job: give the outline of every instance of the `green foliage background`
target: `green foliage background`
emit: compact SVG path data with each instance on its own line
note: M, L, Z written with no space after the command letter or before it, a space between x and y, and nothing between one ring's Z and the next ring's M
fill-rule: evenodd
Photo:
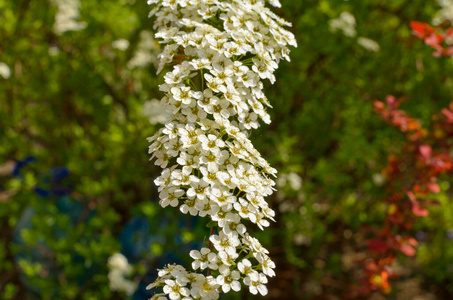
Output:
M122 249L117 237L125 224L134 216L142 216L152 220L166 214L168 218L182 219L178 210L163 209L155 202L156 190L152 181L161 171L148 161L146 137L151 136L159 125L152 125L143 113L144 101L160 97L157 86L162 81L155 73L154 61L142 67L131 67L130 61L142 48L140 42L144 32L152 32L152 21L147 18L149 8L144 0L81 1L80 20L88 24L85 29L55 34L53 30L57 8L53 1L0 0L0 60L9 66L12 74L9 79L0 78L0 273L0 299L123 299L128 297L109 289L107 258ZM278 213L278 222L257 235L278 263L277 276L269 282L269 299L341 299L360 267L349 261L364 251L364 224L378 228L384 219L387 207L382 203L384 188L376 179L386 164L388 155L399 151L404 140L401 134L381 121L373 112L373 101L389 94L408 97L403 108L429 126L430 117L452 101L453 69L452 59L434 59L431 50L411 35L410 20L430 22L438 7L434 1L416 0L376 0L350 1L316 0L284 0L277 13L291 22L300 47L292 50L290 63L282 63L276 74L277 84L267 87L267 96L275 108L270 111L273 123L254 132L251 138L258 149L281 174L293 172L302 177L302 188L294 190L286 183L270 201ZM416 230L426 235L415 258L401 257L399 261L404 271L388 299L410 299L410 291L447 300L453 293L453 241L446 236L453 227L453 207L449 190L451 178L443 178L443 191L438 197L443 206L431 209L430 216L416 224ZM165 242L153 243L134 266L135 281L143 281L146 273L156 268L158 259L167 251L178 251L173 236L180 236L184 242L202 241L209 231L201 221L194 231L173 225L153 228L149 235L159 233L166 237ZM53 166L66 166L71 173L66 182L74 188L70 196L83 206L82 216L75 223L58 209L56 197L41 198L33 190L35 186L42 186L49 171ZM375 40L380 46L380 52L368 51L357 43L357 38L329 31L329 21L344 11L352 12L357 22L357 35ZM18 255L46 244L54 268L50 270L30 255ZM26 210L33 209L32 226L21 231L22 244L15 243L14 230ZM20 178L11 176L14 163L30 155L38 160L22 169ZM111 43L119 39L129 40L129 47L124 51L114 48ZM247 291L239 295L228 294L225 299L250 298ZM159 47L147 47L146 51L155 59ZM82 283L79 279L88 270L91 277ZM80 260L75 262L71 253L76 253ZM187 252L181 252L181 258L187 260Z

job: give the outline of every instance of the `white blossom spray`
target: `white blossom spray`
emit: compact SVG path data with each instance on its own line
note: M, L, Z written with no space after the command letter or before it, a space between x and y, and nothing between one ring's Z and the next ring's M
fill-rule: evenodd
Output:
M249 235L246 225L253 222L261 229L268 226L275 214L263 198L273 193L275 183L271 178L277 173L254 147L248 138L250 130L258 128L260 119L269 125L271 119L265 109L271 106L263 92L263 80L268 78L272 84L275 80L273 73L281 59L289 60L289 45L296 46L294 35L282 27L291 25L273 13L266 5L280 7L279 0L148 0L154 7L149 16L155 16L156 36L165 46L160 56L159 73L166 66L171 69L164 77L165 82L159 86L164 95L160 101L172 118L156 134L148 139L150 143L149 152L157 165L164 169L155 182L159 190L160 205L176 207L184 214L210 218L212 227L208 247L191 251L193 272L179 265L168 265L158 272L158 279L147 288L163 287L163 293L155 294L152 299L218 299L220 292L239 291L243 283L254 294L267 295L267 278L275 275L275 265L264 248L257 239Z

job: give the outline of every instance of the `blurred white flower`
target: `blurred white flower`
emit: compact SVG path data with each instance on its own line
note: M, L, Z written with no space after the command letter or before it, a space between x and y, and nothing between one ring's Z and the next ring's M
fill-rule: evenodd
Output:
M379 44L375 41L365 37L360 37L357 39L357 43L366 49L373 52L377 52L381 49L380 48Z
M147 101L144 104L142 114L147 117L148 117L151 124L164 124L168 121L170 120L170 114L167 113L161 103L160 100L154 99Z
M438 4L442 7L436 14L433 20L433 24L437 26L438 25L445 21L449 21L453 26L453 0L437 0Z
M291 188L296 191L300 190L302 187L302 178L296 173L292 172L290 173L289 173L287 178Z
M116 291L123 292L130 296L135 292L137 285L132 281L125 278L131 274L132 268L128 261L126 257L120 253L116 253L108 259L109 274L108 275L109 281L109 285L112 291Z
M158 42L153 38L153 33L149 31L142 31L140 35L140 41L137 47L137 49L130 61L126 64L129 69L139 68L143 68L147 66L152 62L156 61L157 52L160 47Z
M58 55L60 51L58 47L56 46L50 46L48 50L49 55L54 56Z
M298 174L294 172L291 172L286 174L284 173L279 175L276 181L278 187L283 188L289 185L290 188L295 191L299 191L301 189L302 185L302 179Z
M354 16L350 13L345 11L346 12L342 12L338 18L330 20L329 25L331 33L332 32L336 32L337 30L341 30L345 36L353 37L356 36L356 21Z
M312 240L309 236L305 235L302 233L296 233L298 234L294 235L293 240L294 244L298 246L305 245L310 245L312 241Z
M276 183L279 188L284 188L286 186L287 182L287 174L281 173L283 174L279 174L277 180L276 178Z
M0 62L0 76L1 76L6 79L8 79L10 77L11 73L9 66L6 63Z
M108 263L109 267L121 270L126 273L130 273L131 272L131 268L126 257L123 254L119 253L115 253L115 254L111 256L108 260Z
M385 176L379 173L376 173L372 175L372 179L373 183L377 186L381 186L385 183L386 179Z
M124 51L129 47L129 41L125 39L117 39L119 40L115 40L112 44L112 47L119 50Z
M86 22L81 22L78 20L80 15L79 11L80 7L80 4L78 0L53 0L54 3L58 8L57 12L55 16L55 21L54 25L53 30L57 35L59 35L67 31L78 31L83 29L87 26Z

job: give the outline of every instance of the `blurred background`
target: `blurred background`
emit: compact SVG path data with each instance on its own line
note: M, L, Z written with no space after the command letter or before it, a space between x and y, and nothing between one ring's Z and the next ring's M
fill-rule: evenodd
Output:
M158 84L162 82L162 75L156 76L156 58L161 48L154 35L145 0L0 0L0 299L148 299L152 294L144 288L157 277L155 269L172 262L190 265L189 251L200 246L209 232L205 220L183 215L178 210L159 207L157 190L152 181L161 173L149 160L147 139L168 119L159 104ZM432 117L452 102L453 69L452 58L433 58L431 49L412 34L409 22L415 20L446 27L453 18L453 2L417 0L282 0L282 9L276 9L277 14L292 22L299 48L292 49L291 62L282 62L277 72L275 86L267 85L267 95L274 108L270 112L273 122L254 131L251 137L258 150L279 172L277 192L267 200L277 212L277 222L262 232L258 228L254 234L270 252L277 265L277 276L270 280L268 299L453 299L453 235L452 174L439 176L440 192L431 197L441 204L429 207L429 216L414 219L413 227L404 229L419 242L415 256L398 252L390 267L395 276L390 279L391 289L378 287L384 278L376 277L370 290L360 292L366 259L374 256L366 240L373 237L371 232L382 227L388 215L388 178L384 171L392 155L404 155L407 142L404 135L373 112L373 102L390 94L405 98L401 108L427 128L434 122ZM231 292L221 299L257 299L244 290L240 294Z

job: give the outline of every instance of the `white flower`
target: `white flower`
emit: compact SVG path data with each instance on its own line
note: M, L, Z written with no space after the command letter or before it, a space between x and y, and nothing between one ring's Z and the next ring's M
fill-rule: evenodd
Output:
M109 274L108 272L109 284L112 291L116 291L123 292L130 296L134 293L137 287L136 283L126 278L131 275L132 271L132 266L130 266L126 257L120 253L116 253L108 259Z
M208 248L203 248L199 251L195 250L190 251L190 255L194 260L192 263L193 270L197 270L199 267L202 271L208 267L214 270L218 268L217 263L217 255L214 253Z
M199 211L199 216L203 217L207 215L213 216L217 215L220 210L220 208L218 205L211 201L205 201L203 202L197 202L197 204L200 203L197 207Z
M58 8L57 12L55 16L55 21L54 25L53 30L57 35L59 35L67 31L78 31L83 29L87 26L86 22L81 22L78 20L80 15L79 11L80 7L80 4L78 0L54 0L53 2Z
M230 288L231 289L235 291L240 291L241 287L241 286L238 280L240 279L240 273L234 269L231 273L229 269L226 269L223 273L216 278L217 283L221 286L224 293L230 292Z
M433 20L433 24L437 26L441 24L442 22L447 21L449 21L453 26L453 1L451 0L437 0L438 4L442 7L436 14Z
M6 79L8 79L10 77L11 73L9 66L6 63L0 62L0 76L1 76Z
M210 184L202 179L197 182L192 182L190 187L187 191L187 196L192 199L196 197L196 198L201 200L205 200L207 196L207 189L209 185Z
M194 175L192 175L192 168L188 166L185 166L181 169L175 169L171 174L172 179L171 183L176 186L185 186L189 185L193 183L197 183L201 180L200 179Z
M229 254L236 253L236 248L240 243L239 239L236 236L232 235L227 235L223 232L220 232L219 235L214 235L210 236L209 240L210 240L218 252L219 251L224 251Z
M236 197L232 194L230 190L225 188L222 186L213 185L210 192L209 198L221 207L224 207L225 205L232 204L236 202Z
M234 214L229 212L226 217L226 221L221 224L219 221L219 226L222 227L224 233L228 235L232 234L236 235L238 234L243 235L246 231L246 229L244 225L240 223L241 219L239 215L238 214Z
M258 254L259 253L267 254L269 253L267 249L262 246L260 242L256 238L252 237L248 234L246 234L243 239L243 244L247 245L252 248L253 251Z
M380 48L379 44L375 41L368 38L363 37L359 37L357 40L358 44L365 48L366 49L373 52L379 52Z
M152 296L149 300L167 300L169 299L165 297L164 294L156 294Z
M173 264L169 264L162 269L158 270L158 275L159 277L163 277L169 274L173 275L174 276L181 274L184 276L187 274L185 268L179 265Z
M179 203L179 197L181 197L184 193L184 191L175 187L170 187L170 188L162 190L159 195L160 199L161 199L159 203L163 207L165 207L169 205L173 207L176 207Z
M158 191L160 192L161 191L168 186L171 182L171 178L172 170L168 168L167 168L162 171L161 176L154 180L155 185L159 187Z
M183 296L189 296L189 292L188 288L184 287L185 286L187 282L184 280L180 280L183 278L180 278L175 280L171 280L169 279L165 280L165 285L163 288L164 293L169 295L170 299L174 300L179 299Z
M225 270L229 270L229 269L235 262L239 255L236 251L232 251L231 252L229 248L225 248L226 251L222 250L219 251L218 256L220 260L219 265L219 269L220 273L225 273Z
M262 253L258 253L256 256L256 258L261 265L264 274L265 274L270 277L271 277L275 276L275 272L273 269L275 268L275 264L267 255Z
M296 173L292 172L287 174L287 179L292 190L293 189L295 191L299 191L302 187L302 178Z
M252 273L257 271L253 270L251 262L247 259L243 259L242 261L238 263L238 269L242 274L247 275L251 273Z
M244 279L244 283L248 286L251 293L256 295L259 291L259 293L264 296L267 295L268 291L266 286L265 285L268 281L266 276L264 274L260 273L251 273Z
M140 41L138 45L133 57L128 61L127 65L128 69L143 68L147 66L156 59L156 51L160 48L157 42L153 37L153 33L150 31L142 31L140 34Z
M350 13L345 11L346 12L342 12L338 18L330 20L329 27L330 25L330 31L334 32L338 30L339 28L343 33L343 34L347 36L352 37L356 36L356 21L354 16Z
M186 200L185 200L183 205L181 205L180 210L182 213L186 214L189 212L192 216L196 216L198 213L198 209L196 206L197 200L193 199L188 199Z
M170 115L165 111L159 100L155 99L151 99L153 100L147 101L145 102L143 108L142 114L147 117L148 117L151 124L165 124L170 119Z
M256 223L257 217L257 209L251 204L245 200L241 198L240 197L238 202L234 203L234 208L239 214L242 218L249 219L254 223Z
M386 181L386 177L380 173L374 173L372 176L372 180L375 185L378 186L383 186Z
M110 268L119 269L125 272L126 273L130 273L131 269L130 264L129 266L127 258L123 255L124 254L119 253L115 253L115 254L108 258L108 265Z
M202 144L202 146L203 150L212 152L215 156L220 154L220 148L224 147L225 145L224 141L216 136L212 134L207 135L209 136L201 135L198 137Z
M129 47L129 41L125 39L119 39L112 42L112 47L119 50L124 51Z
M209 183L210 184L214 184L217 178L217 173L219 170L219 166L216 164L212 164L208 165L208 168L204 167L200 167L200 171L203 176L203 180Z
M218 289L219 285L217 283L216 279L211 276L207 277L203 279L205 280L194 283L192 290L194 290L194 294L198 294L201 299L211 300L212 299L218 299L219 297Z

